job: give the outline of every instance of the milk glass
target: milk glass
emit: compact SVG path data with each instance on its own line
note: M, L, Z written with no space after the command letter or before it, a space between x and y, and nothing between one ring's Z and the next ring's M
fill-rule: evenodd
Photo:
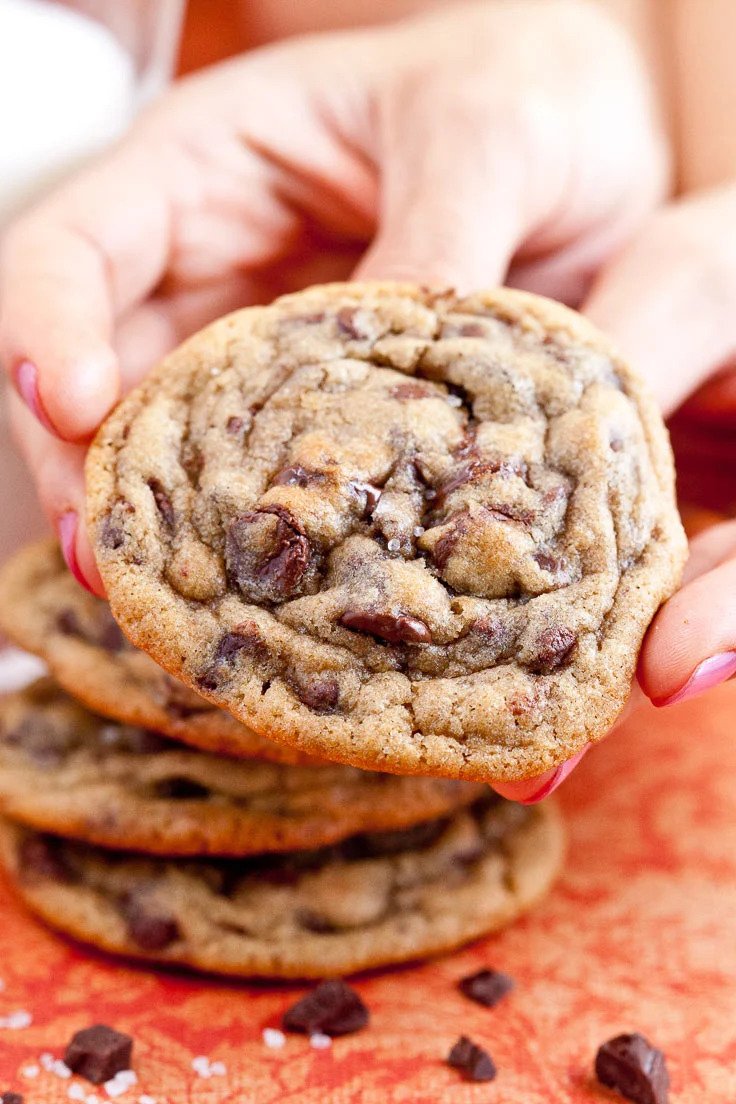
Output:
M0 0L0 235L9 218L124 132L141 105L159 92L170 77L177 51L183 0ZM0 394L0 564L17 547L47 529L36 502L34 488L10 441L6 406Z

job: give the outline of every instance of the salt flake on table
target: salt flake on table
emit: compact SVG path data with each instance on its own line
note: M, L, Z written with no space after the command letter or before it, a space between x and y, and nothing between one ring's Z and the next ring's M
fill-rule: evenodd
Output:
M28 1066L21 1068L21 1075L26 1078L31 1079L35 1078L39 1075L40 1071L40 1067L37 1065L28 1065Z
M77 1101L85 1101L87 1096L86 1090L79 1083L74 1083L67 1088L67 1095L69 1099Z
M25 1010L18 1010L0 1018L0 1028L17 1029L21 1029L30 1026L32 1022L32 1017L31 1013Z
M319 1050L329 1049L332 1045L332 1040L330 1036L319 1032L311 1034L309 1040L311 1048Z
M286 1042L286 1037L284 1033L276 1028L263 1028L262 1035L263 1041L268 1048L273 1049L280 1049L284 1047Z

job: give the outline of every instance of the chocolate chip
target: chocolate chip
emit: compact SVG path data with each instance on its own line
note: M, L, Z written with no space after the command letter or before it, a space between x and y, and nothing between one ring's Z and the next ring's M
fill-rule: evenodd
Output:
M396 385L389 390L389 396L401 402L417 400L434 397L440 397L440 392L427 383L415 381Z
M309 708L318 713L330 713L335 711L339 700L339 685L336 679L329 677L317 677L294 688L300 700Z
M166 740L154 732L138 727L111 723L99 729L99 741L107 749L116 752L147 755L156 754L169 750L178 746Z
M130 1069L133 1042L131 1037L102 1024L97 1024L75 1033L67 1046L64 1056L64 1062L73 1072L95 1084L101 1084L111 1079L120 1071Z
M449 1065L459 1070L467 1080L475 1082L486 1082L491 1081L497 1076L497 1070L489 1054L465 1036L461 1036L452 1048L447 1059Z
M447 827L447 820L442 818L422 823L408 828L380 832L359 834L344 841L341 847L344 857L351 860L384 857L411 850L420 850L430 846L438 840Z
M152 787L154 796L162 799L179 800L203 800L212 796L211 792L206 786L184 776L167 778L156 781Z
M531 670L537 673L548 673L562 666L568 661L577 641L577 635L570 629L563 626L552 626L541 633L536 642L535 653L529 664Z
M125 499L117 499L112 508L102 521L99 534L100 543L105 548L111 550L119 550L126 541L126 535L124 523L126 517L135 513L135 507Z
M337 323L340 331L355 340L365 340L371 337L374 331L375 319L363 309L356 307L344 307L337 312Z
M323 981L312 991L285 1012L281 1023L285 1030L308 1034L321 1033L331 1036L337 1036L351 1033L359 1030L366 1026L369 1020L369 1012L359 995L350 987L341 980Z
M305 930L317 934L330 934L336 931L335 925L325 917L311 910L305 908L297 910L296 917L299 926Z
M0 1104L24 1104L24 1098L21 1094L13 1092L5 1092L0 1095Z
M310 485L322 483L325 481L326 477L324 473L308 469L300 465L293 465L283 469L276 475L272 481L273 485L280 485L306 487Z
M619 1035L605 1042L598 1050L595 1061L595 1075L601 1084L616 1091L627 1099L639 1104L667 1104L668 1098L669 1078L664 1054L639 1033Z
M344 627L353 631L362 632L392 643L431 643L432 638L430 629L424 622L412 616L375 613L357 610L348 610L339 618L339 623Z
M225 556L229 574L245 597L254 602L282 602L297 593L311 561L311 547L302 527L286 510L276 506L244 514L232 520L226 531Z
M49 836L37 835L30 835L25 837L20 845L18 859L19 873L25 881L31 882L37 879L46 879L67 884L73 883L76 879L75 875L62 851L60 842Z
M504 973L491 969L483 969L460 980L458 986L461 992L470 999L486 1007L495 1007L515 986L513 979Z
M196 680L203 689L216 690L222 680L222 667L231 665L240 653L244 652L259 660L265 660L268 654L266 646L256 625L251 622L245 622L234 630L225 633L220 639L216 648L211 665Z
M370 516L374 511L380 500L382 492L381 489L368 482L352 481L349 485L351 491L361 500L362 512L365 516Z
M169 529L173 529L175 525L175 513L171 499L158 479L153 478L148 481L148 486L153 496L157 508L164 522Z
M176 918L162 911L153 898L153 890L142 886L125 895L119 902L119 910L126 923L128 935L141 949L152 952L161 951L180 938L181 933Z

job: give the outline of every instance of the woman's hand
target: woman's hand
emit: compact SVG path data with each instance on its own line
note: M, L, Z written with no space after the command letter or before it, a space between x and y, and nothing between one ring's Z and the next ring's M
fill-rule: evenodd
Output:
M501 283L511 265L514 282L569 301L578 301L604 258L619 248L654 205L665 187L667 159L645 78L628 40L591 5L577 0L518 0L514 3L453 5L449 11L382 29L295 41L253 53L183 82L141 119L119 147L19 221L6 236L2 265L0 355L15 384L14 423L46 510L58 530L70 567L96 591L102 588L83 526L83 459L86 442L118 399L173 345L217 314L316 281L350 276L403 278L467 288Z
M600 277L584 309L607 331L649 381L667 414L695 391L687 406L700 422L736 426L736 263L736 183L662 208ZM728 522L709 529L693 540L683 586L661 609L647 635L641 655L638 675L641 687L655 705L668 705L694 695L736 674L736 522Z

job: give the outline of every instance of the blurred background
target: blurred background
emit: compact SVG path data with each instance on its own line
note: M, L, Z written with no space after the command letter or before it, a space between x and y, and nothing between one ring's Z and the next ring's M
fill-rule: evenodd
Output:
M443 0L324 0L299 4L291 0L111 0L0 0L0 87L4 108L0 121L0 235L11 216L122 133L145 103L161 92L172 78L283 36L367 24L425 9ZM736 439L731 425L687 413L676 416L671 426L678 456L680 492L688 526L693 533L724 513L736 514L736 486L732 475L736 458ZM29 480L11 442L3 404L0 400L0 563L18 546L46 529ZM600 0L628 19L636 0ZM687 20L688 0L670 9L668 0L662 0L663 7ZM700 43L709 58L722 56L717 43ZM700 119L700 144L709 142L709 130ZM733 4L735 0L689 0L694 3Z

